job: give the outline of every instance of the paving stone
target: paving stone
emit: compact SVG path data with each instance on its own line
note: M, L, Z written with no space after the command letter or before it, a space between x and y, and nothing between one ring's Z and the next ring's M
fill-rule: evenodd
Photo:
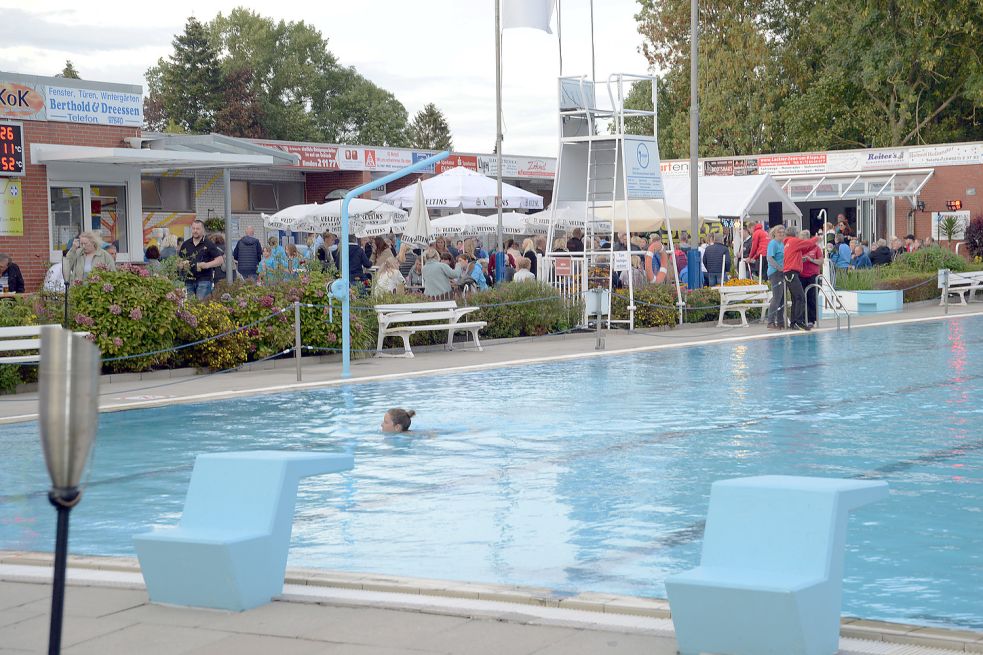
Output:
M0 642L5 648L34 650L40 648L47 651L50 622L50 616L46 614L0 628ZM105 617L97 618L65 616L62 631L62 644L63 650L72 645L121 630L131 625L129 622Z
M390 646L394 644L409 648L424 648L424 643L440 633L468 623L468 618L407 611L366 608L324 608L325 622L302 635L306 638L326 641L379 646Z
M275 602L244 612L228 615L210 624L211 629L229 632L259 634L286 637L300 637L308 634L329 623L331 611L337 609L314 604Z
M0 611L15 608L20 608L40 599L49 599L50 597L50 586L30 583L2 582L0 585ZM50 607L48 609L44 611L50 611ZM50 606L50 599L48 602Z
M143 605L122 611L112 615L116 618L128 620L134 623L141 623L157 625L169 625L187 627L210 627L217 622L238 613L202 608L178 607L148 603Z
M532 626L488 620L471 620L464 624L439 633L420 642L419 648L440 652L465 655L529 655L563 640L579 631L573 629L544 626Z
M676 655L676 643L674 639L656 636L617 633L613 632L608 633L580 630L574 634L556 643L536 651L534 655L636 655L642 653L646 655Z
M334 647L323 642L281 637L276 637L253 635L234 634L199 647L184 651L183 655L312 655L324 653L326 648Z
M37 611L17 608L0 611L0 628L37 617L42 616L47 614Z
M194 628L187 628L138 624L81 642L63 650L65 655L178 655L219 641L227 637L227 633Z
M127 609L140 606L149 602L148 596L145 591L112 588L108 587L84 587L71 585L66 587L64 612L66 616L98 617L111 615ZM33 609L46 612L50 611L50 594L45 598L23 605L23 609Z

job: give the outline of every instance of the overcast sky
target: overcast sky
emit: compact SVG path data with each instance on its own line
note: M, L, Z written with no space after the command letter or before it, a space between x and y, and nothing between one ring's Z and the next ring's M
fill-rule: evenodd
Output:
M241 5L274 19L303 20L315 26L328 40L330 50L346 65L352 65L372 81L394 93L412 116L428 102L434 102L448 117L457 151L491 152L494 144L494 0L331 0L319 3L260 0L229 2L174 0L150 4L106 0L91 2L37 0L33 3L0 0L7 28L0 52L0 70L50 76L62 70L65 59L71 59L84 79L143 85L145 69L172 52L171 41L192 14L204 22ZM559 70L555 13L553 35L530 29L506 30L503 46L504 153L554 156L556 149L556 80ZM634 18L637 7L635 0L594 0L595 45L598 80L613 72L646 73L647 63L638 50L641 40ZM589 0L562 0L564 75L590 74L591 58Z

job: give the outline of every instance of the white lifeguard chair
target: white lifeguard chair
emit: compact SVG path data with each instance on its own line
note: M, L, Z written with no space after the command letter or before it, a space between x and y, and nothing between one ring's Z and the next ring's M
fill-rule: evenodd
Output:
M586 77L560 77L558 83L559 113L559 151L552 201L548 216L548 251L549 281L566 296L583 298L589 289L599 287L613 295L614 279L626 265L630 268L632 253L645 257L646 253L631 250L630 239L632 230L656 231L669 226L669 209L665 201L657 139L656 78L650 75L612 74L603 85ZM626 87L646 81L651 84L652 111L625 108ZM568 233L578 227L584 232L584 252L570 254L554 250L553 242L559 232ZM620 323L634 329L635 291L632 278L628 275L628 319L616 320L607 311L607 326ZM626 134L626 121L646 123L652 121L652 135ZM618 233L625 233L627 252L619 255L615 248ZM595 247L594 240L598 235L609 235L607 247ZM667 228L669 253L673 253L672 230ZM608 100L602 106L598 101L598 89ZM587 326L592 316L584 314L583 324ZM677 303L682 304L677 277Z

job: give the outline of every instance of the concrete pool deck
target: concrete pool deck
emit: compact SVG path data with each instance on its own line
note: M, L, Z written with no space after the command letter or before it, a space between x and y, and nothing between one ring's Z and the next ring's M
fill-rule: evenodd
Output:
M283 595L269 605L239 613L150 604L136 562L131 558L73 557L69 563L63 643L64 653L111 655L135 653L240 655L261 654L448 655L482 655L623 654L672 655L676 647L666 602L587 593L575 598L550 598L541 590L298 569L288 569ZM46 649L50 602L51 554L0 552L0 654L43 653ZM840 655L944 655L956 652L983 653L983 633L844 619L841 628Z
M366 358L352 360L350 380L341 379L341 361L308 361L303 364L303 382L297 382L293 359L268 362L266 367L249 367L239 371L209 375L193 375L186 371L164 371L147 374L123 374L103 376L100 393L101 410L110 411L165 406L180 403L236 398L259 394L320 388L349 383L381 381L438 373L462 372L545 362L569 360L719 343L733 343L770 338L801 337L814 333L836 331L836 320L826 319L813 332L773 331L758 323L745 328L735 325L717 328L715 324L686 325L669 330L640 330L630 333L624 330L604 331L605 350L595 350L595 333L579 333L557 336L514 339L486 342L483 352L473 351L461 343L455 351L415 349L415 358ZM928 302L906 307L904 312L852 318L854 329L913 322L941 320L983 315L983 303L950 306L948 317L937 303ZM32 420L37 418L37 392L0 396L0 424Z

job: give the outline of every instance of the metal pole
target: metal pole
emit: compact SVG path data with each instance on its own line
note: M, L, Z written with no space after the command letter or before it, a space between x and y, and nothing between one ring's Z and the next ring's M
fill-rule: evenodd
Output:
M695 286L702 286L702 278L700 270L700 254L695 240L699 238L699 197L698 168L699 164L698 151L699 108L698 99L698 0L691 0L691 46L690 50L691 60L690 72L691 76L690 93L691 98L690 121L690 191L691 195L690 248L688 256L688 270L691 289ZM699 279L698 285L693 283Z
M296 378L298 382L302 381L302 366L301 362L302 358L301 330L300 311L300 305L299 301L294 301L295 344L295 352Z
M223 172L224 200L225 226L225 246L224 257L226 269L226 281L231 284L233 282L234 268L234 261L232 258L232 253L233 249L231 227L231 210L232 206L231 199L231 190L230 169L226 168Z
M443 151L390 174L362 185L351 190L346 193L342 202L341 221L341 231L339 248L341 253L341 279L345 285L349 285L349 272L350 268L348 244L350 231L349 210L350 201L361 194L399 179L409 174L425 170L437 162L445 159L450 156L450 151ZM341 297L342 313L342 378L350 377L351 340L350 327L350 289Z
M593 0L590 0L590 17L591 39L592 72L592 81L596 81L596 68L595 49L594 26L594 4ZM625 130L621 129L622 133Z
M943 297L944 310L944 314L947 315L949 310L949 269L943 269L944 282Z
M52 490L49 494L49 500L57 511L57 523L51 610L51 616L49 630L49 655L56 655L60 653L63 619L64 596L67 560L67 556L69 525L69 514L78 497L78 490L69 490L65 496Z
M495 0L495 42L496 64L496 135L495 146L497 166L496 176L497 184L497 194L496 198L497 212L497 245L496 268L496 282L500 282L504 276L504 266L498 266L499 259L504 262L503 233L502 181L502 53L501 9L499 0Z

